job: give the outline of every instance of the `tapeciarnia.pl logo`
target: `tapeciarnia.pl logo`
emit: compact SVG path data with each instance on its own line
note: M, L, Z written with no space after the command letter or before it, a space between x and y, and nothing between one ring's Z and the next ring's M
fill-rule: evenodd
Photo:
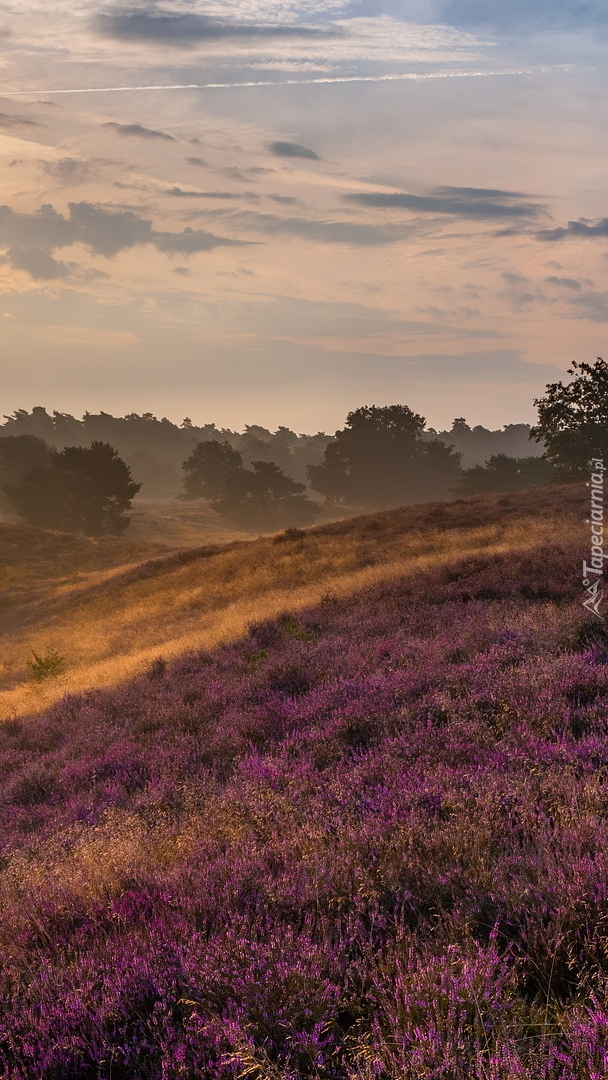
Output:
M591 549L590 564L583 560L582 573L586 596L582 605L604 622L604 617L599 608L604 596L604 585L603 580L604 560L608 559L608 553L604 553L604 479L605 467L602 458L591 458L591 465L593 470L590 481L586 486L590 488L590 518L585 520L591 527Z

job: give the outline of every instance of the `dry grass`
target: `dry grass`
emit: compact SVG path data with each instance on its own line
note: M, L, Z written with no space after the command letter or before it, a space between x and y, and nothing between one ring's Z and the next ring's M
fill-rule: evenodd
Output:
M252 536L246 531L236 529L217 515L207 504L199 501L163 500L147 500L137 498L134 503L128 535L130 541L162 545L171 549L197 546L202 542L213 544L222 544Z
M0 679L0 718L44 708L65 693L112 685L143 671L158 654L168 658L193 648L210 647L240 636L249 623L317 602L328 592L344 595L370 583L477 553L494 553L583 536L581 521L586 491L581 484L503 496L482 496L373 514L301 531L237 541L217 546L166 553L155 542L96 541L26 530L0 528L0 570L3 574L5 603L1 621L4 638ZM26 662L33 649L42 654L52 647L67 659L65 675L38 688L26 681Z

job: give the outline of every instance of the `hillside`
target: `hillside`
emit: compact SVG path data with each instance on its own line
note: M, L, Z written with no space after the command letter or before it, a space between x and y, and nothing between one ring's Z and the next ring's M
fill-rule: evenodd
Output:
M205 533L220 542L175 551L167 548L166 539L192 537L180 516L177 533L172 534L160 511L141 528L138 542L93 540L0 525L0 631L4 637L0 676L0 718L45 706L65 693L115 684L144 670L160 653L166 660L192 648L208 648L240 636L251 621L273 616L287 607L297 609L320 600L328 591L343 596L372 583L453 561L467 554L513 551L561 538L580 537L584 487L575 485L504 496L484 496L400 509L253 540L233 539L245 533ZM43 688L28 683L26 663L33 650L43 655L54 648L65 660L65 675ZM186 508L185 513L204 515L204 511ZM168 506L168 518L177 513Z
M227 644L190 652L113 690L71 695L43 714L6 721L0 763L3 828L0 856L0 1076L13 1080L218 1080L588 1080L605 1076L608 1063L608 885L607 635L586 620L580 604L581 511L584 493L578 489L403 510L209 552L157 558L94 587L84 603L124 612L164 596L155 618L194 586L213 639L222 579L236 605L241 590L259 617L240 637L235 617ZM69 599L56 618L79 615ZM323 574L324 597L306 604L316 589ZM286 572L295 590L277 588Z

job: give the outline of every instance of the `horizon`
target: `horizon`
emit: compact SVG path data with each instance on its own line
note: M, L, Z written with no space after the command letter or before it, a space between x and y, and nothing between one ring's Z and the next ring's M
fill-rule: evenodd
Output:
M87 415L96 416L103 415L115 420L125 420L131 417L159 422L167 421L177 428L181 428L185 419L191 420L191 426L195 429L213 425L218 432L228 431L234 434L244 434L245 428L260 428L274 435L283 428L300 437L312 437L320 434L333 437L335 433L330 431L297 430L284 423L269 426L259 422L255 419L251 422L247 422L240 427L232 426L228 423L219 424L211 419L198 421L194 418L189 416L180 419L152 414L149 409L142 412L133 411L122 415L110 413L103 410L96 412L88 408L80 416L63 410L37 405L25 411L32 417L33 408L42 408L52 421L55 415L69 418L79 423L87 420ZM449 433L453 428L454 421L464 419L470 430L480 429L489 432L500 432L511 426L532 426L526 421L509 421L498 427L492 428L480 423L470 423L467 417L454 417L449 425L444 428L431 424L426 417L423 432ZM18 406L9 414L1 413L0 431L13 423L18 413L23 412L23 406ZM365 402L360 407L374 406L375 402ZM345 415L341 425L347 420ZM334 431L340 430L339 424ZM392 402L389 404L405 404Z

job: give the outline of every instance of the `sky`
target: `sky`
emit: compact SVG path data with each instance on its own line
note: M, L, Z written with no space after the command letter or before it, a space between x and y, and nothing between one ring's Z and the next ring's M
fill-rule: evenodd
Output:
M490 427L535 420L534 400L550 382L565 378L569 363L608 355L608 6L604 0L185 0L99 4L90 0L0 0L0 413L41 405L64 412L141 412L241 429L247 424L333 432L358 405L405 403L441 430L457 416Z

